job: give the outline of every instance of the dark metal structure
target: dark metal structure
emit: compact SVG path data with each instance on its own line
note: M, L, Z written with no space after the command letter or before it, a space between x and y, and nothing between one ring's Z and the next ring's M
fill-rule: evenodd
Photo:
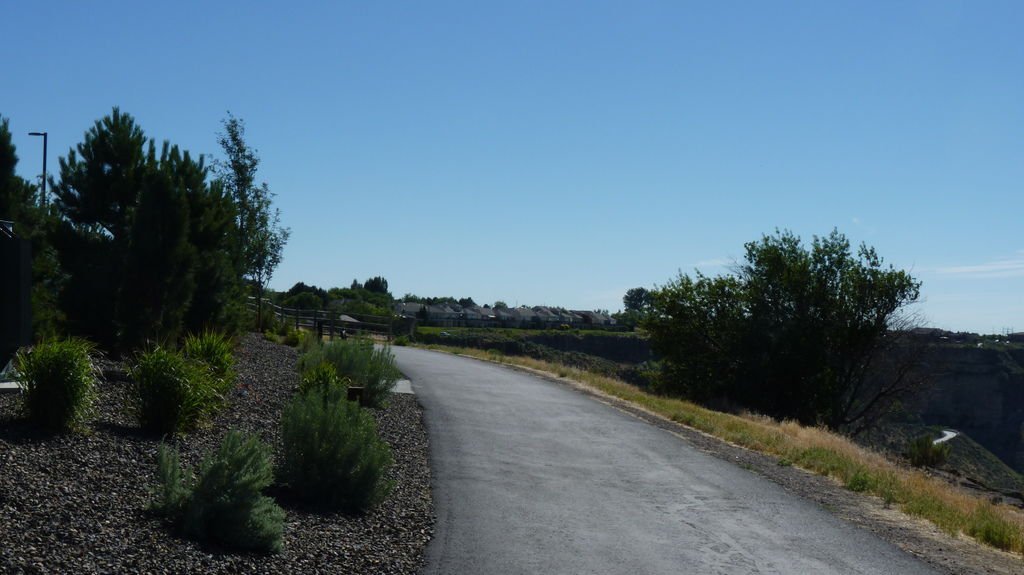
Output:
M30 294L31 290L31 245L29 240L16 237L12 222L0 221L0 370L4 366L18 348L31 344L32 338L31 327L32 323Z

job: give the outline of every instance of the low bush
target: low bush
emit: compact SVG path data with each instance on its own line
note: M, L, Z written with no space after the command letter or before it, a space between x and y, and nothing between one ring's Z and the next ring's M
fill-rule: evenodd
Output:
M187 536L200 541L214 541L230 547L276 553L280 551L284 517L284 511L261 492L273 481L273 471L268 448L253 437L248 437L238 431L230 431L215 454L206 457L201 464L195 482L181 467L176 453L161 445L158 455L158 484L154 508L169 518L176 527Z
M191 429L205 416L213 412L220 404L223 397L209 369L203 364L189 360L179 353L163 348L156 348L138 356L136 365L132 370L132 377L135 383L137 416L142 427L153 432L168 433Z
M410 340L409 336L405 335L402 335L395 337L393 341L393 345L398 346L407 346L410 344Z
M305 352L312 348L322 345L322 342L315 333L303 330L301 330L297 332L298 334L298 342L296 346L300 354Z
M293 347L298 347L301 341L302 335L302 331L295 329L288 329L288 330L281 339L281 343Z
M947 442L935 444L932 438L928 435L923 435L915 439L908 445L907 456L913 466L918 467L937 467L943 465L948 458L952 446Z
M184 339L183 353L186 358L204 364L209 370L215 381L215 385L222 394L229 392L234 385L236 377L234 366L233 346L231 340L223 334L212 331L205 331L198 335L189 335Z
M285 409L282 416L281 431L283 448L278 473L280 479L297 498L323 507L328 510L364 511L383 500L391 490L393 484L384 478L392 461L389 447L377 435L375 422L370 414L359 408L358 404L340 398L333 400L317 393L298 394Z
M95 395L96 374L90 356L94 346L83 339L70 338L62 340L51 340L18 352L15 360L18 384L24 394L23 406L28 419L47 429L55 431L66 431L81 427L90 415Z
M299 362L300 372L304 372L322 363L329 363L334 367L339 377L351 379L351 385L363 387L363 404L372 407L379 407L384 403L400 376L392 354L388 348L375 348L372 340L356 339L338 340L313 347L301 356Z
M349 380L340 378L332 364L326 363L321 363L303 373L300 383L299 391L303 394L316 393L334 398L345 398L347 386Z

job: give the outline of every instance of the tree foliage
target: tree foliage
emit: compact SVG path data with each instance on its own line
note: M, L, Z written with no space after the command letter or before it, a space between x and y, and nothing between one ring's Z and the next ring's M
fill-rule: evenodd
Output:
M66 280L61 290L60 305L66 314L68 327L72 333L88 336L110 347L118 340L115 318L130 240L130 233L140 190L155 153L152 142L147 142L145 135L132 116L114 108L111 114L98 121L85 133L84 140L59 161L60 181L54 188L57 205L62 217L54 242Z
M363 285L363 288L371 292L383 294L389 293L387 280L379 275L366 280Z
M251 281L256 288L258 301L261 305L264 290L282 259L284 247L290 235L290 230L280 225L280 210L271 208L273 195L266 183L256 184L256 173L259 163L259 156L245 141L245 123L229 113L223 124L224 131L217 136L226 158L215 163L215 170L227 193L234 200L239 243L235 251L237 267L241 275Z
M0 116L0 219L8 221L18 221L28 209L38 203L36 196L36 189L26 180L16 175L15 169L18 163L18 158L9 127L9 120Z
M33 331L37 337L45 339L57 335L57 324L61 319L56 300L57 289L60 276L57 255L52 245L51 236L57 221L55 208L38 198L38 187L16 175L15 170L19 160L12 139L8 119L0 116L0 220L14 221L14 230L17 235L30 241L32 254L32 274L33 284L31 296Z
M165 144L159 165L152 157L142 182L131 230L130 240L117 307L119 336L123 349L137 347L148 341L176 341L183 332L185 314L195 289L194 273L195 249L189 242L189 201L176 170L184 162L176 147L170 148Z
M643 312L652 304L652 293L644 287L636 287L628 290L623 298L623 303L625 311L638 312Z
M780 232L746 244L745 261L730 275L715 277L682 275L653 292L651 311L644 321L654 349L663 357L662 390L702 401L724 399L776 417L795 419L805 424L822 424L834 429L857 429L917 384L908 360L897 366L889 365L901 343L900 332L910 318L905 309L918 299L920 283L905 272L886 267L873 249L863 245L854 255L845 236L835 231L823 238L814 237L809 250L790 232Z

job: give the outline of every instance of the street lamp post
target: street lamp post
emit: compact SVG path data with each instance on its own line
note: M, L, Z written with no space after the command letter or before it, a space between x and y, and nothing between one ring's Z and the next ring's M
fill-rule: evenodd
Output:
M43 163L42 186L42 198L44 207L47 203L47 194L46 190L47 182L46 184L47 174L46 166L47 158L47 148L48 132L29 132L30 136L43 136Z

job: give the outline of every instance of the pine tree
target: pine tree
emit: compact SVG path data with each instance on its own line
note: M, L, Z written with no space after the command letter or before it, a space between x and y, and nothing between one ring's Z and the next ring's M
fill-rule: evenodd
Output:
M0 220L13 221L16 235L30 240L33 257L32 264L33 285L31 294L33 325L33 332L38 338L56 335L60 318L56 303L57 282L60 276L56 253L49 236L56 222L56 212L54 208L43 204L37 196L38 187L15 174L18 158L12 139L8 119L0 117Z
M111 114L96 122L79 145L60 160L60 181L54 188L57 206L64 219L55 233L54 243L66 278L60 297L60 305L67 317L67 326L71 332L86 336L103 345L111 345L117 341L115 313L129 245L133 218L143 179L152 168L149 164L155 154L151 141L147 156L145 135L132 116L114 108Z
M194 270L195 290L184 320L186 331L197 333L210 327L227 332L234 332L240 325L243 308L241 302L241 277L236 271L232 257L237 248L238 237L234 204L219 182L207 183L207 170L201 156L198 162L191 159L187 151L182 156L172 155L168 168L187 197L189 208L189 241L194 249Z
M186 311L190 303L195 287L193 271L195 250L188 240L190 218L188 197L175 170L183 161L177 147L169 147L166 142L159 165L152 158L146 163L149 167L144 176L131 230L129 248L117 310L120 339L123 348L138 347L147 341L174 342L181 335Z

